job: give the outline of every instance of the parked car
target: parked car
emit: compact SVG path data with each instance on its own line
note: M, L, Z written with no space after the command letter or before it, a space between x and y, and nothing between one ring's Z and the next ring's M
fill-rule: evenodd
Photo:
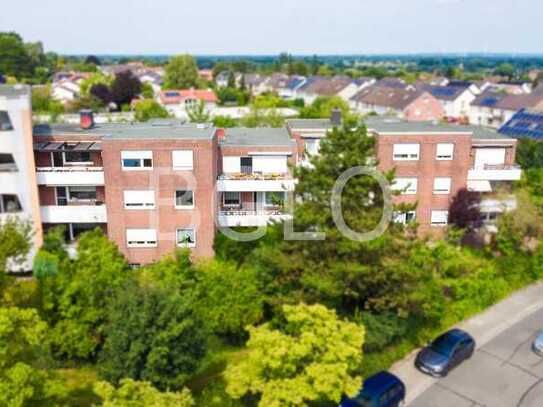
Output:
M453 329L438 337L426 347L421 350L418 354L415 361L415 366L422 372L435 377L444 377L454 368L467 359L471 357L475 349L476 344L474 339L466 332L459 329Z
M340 407L399 407L403 406L406 392L404 383L396 376L388 372L382 371L366 379L363 384L362 388L354 398L346 398L341 402Z
M532 348L534 352L540 356L543 356L543 332L541 332L534 341L532 345Z

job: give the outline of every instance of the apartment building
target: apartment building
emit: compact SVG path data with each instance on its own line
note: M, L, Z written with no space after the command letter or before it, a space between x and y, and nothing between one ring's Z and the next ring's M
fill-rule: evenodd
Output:
M284 220L288 215L285 210L287 193L294 190L295 183L290 168L298 163L298 153L296 140L291 139L287 129L264 128L254 129L237 128L219 132L220 160L220 173L217 184L217 190L219 194L219 212L218 223L220 227L251 226L263 226L270 222Z
M14 271L23 270L29 270L34 251L42 243L42 234L34 158L32 151L32 115L30 101L30 87L21 85L14 86L0 85L0 222L4 222L9 217L15 216L22 220L31 222L34 230L33 239L33 247L25 263L20 265L11 264L10 268Z
M512 207L510 201L502 202L492 194L503 184L520 179L521 171L515 163L516 140L502 135L496 132L477 127L442 124L436 124L429 122L409 122L399 119L369 118L366 122L369 133L376 137L376 152L380 170L387 171L394 168L396 172L396 178L392 187L402 192L394 198L396 203L405 203L418 204L414 212L395 214L395 221L405 223L416 219L419 224L421 233L432 233L448 223L448 209L452 199L459 189L465 188L483 193L481 209L485 220L494 220L499 213ZM333 126L331 120L290 120L287 125L293 137L299 140L304 147L306 154L317 154L320 141Z
M37 165L36 169L43 225L46 230L60 224L66 225L68 241L75 241L81 232L99 227L115 242L131 264L140 265L158 260L178 247L189 247L197 258L213 256L213 242L218 227L237 227L262 226L272 221L286 219L284 204L287 192L295 189L290 168L298 160L296 144L285 129L219 129L208 125L187 125L171 120L157 120L142 124L111 124L95 125L83 115L81 125L39 125L34 128L34 148Z

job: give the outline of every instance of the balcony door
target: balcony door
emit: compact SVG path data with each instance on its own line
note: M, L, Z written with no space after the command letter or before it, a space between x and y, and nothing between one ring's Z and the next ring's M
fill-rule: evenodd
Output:
M240 165L241 173L246 174L252 174L253 170L253 161L252 157L240 157Z

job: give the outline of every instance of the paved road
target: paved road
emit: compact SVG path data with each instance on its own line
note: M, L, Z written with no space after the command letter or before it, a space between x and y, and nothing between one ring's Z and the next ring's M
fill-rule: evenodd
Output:
M445 378L438 380L408 405L411 407L543 407L543 358L534 354L531 349L531 344L536 335L543 329L543 309L539 309L504 331L480 347L475 353L471 359L465 362L454 370Z

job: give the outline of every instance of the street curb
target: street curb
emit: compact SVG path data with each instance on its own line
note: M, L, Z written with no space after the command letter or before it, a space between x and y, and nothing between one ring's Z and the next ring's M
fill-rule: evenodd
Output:
M508 297L484 311L460 323L454 326L469 332L475 338L478 348L483 346L504 331L543 307L543 282L539 282L515 292ZM416 349L403 359L397 362L391 367L390 371L399 377L406 384L406 404L408 405L420 395L439 380L420 373L414 366L416 356L420 349Z

